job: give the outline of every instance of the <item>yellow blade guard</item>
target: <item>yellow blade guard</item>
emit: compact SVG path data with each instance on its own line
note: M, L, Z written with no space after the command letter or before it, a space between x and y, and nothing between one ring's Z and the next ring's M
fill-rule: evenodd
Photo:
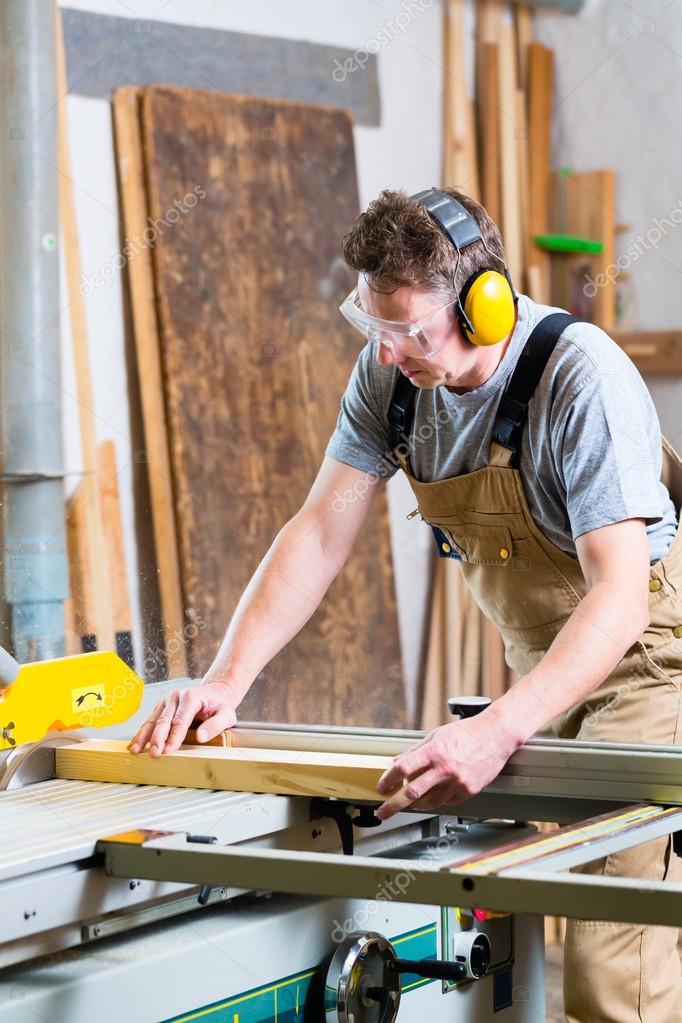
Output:
M144 685L141 678L114 653L104 651L23 664L15 681L8 687L0 690L0 751L42 739L48 733L83 728L97 728L125 722L139 709Z

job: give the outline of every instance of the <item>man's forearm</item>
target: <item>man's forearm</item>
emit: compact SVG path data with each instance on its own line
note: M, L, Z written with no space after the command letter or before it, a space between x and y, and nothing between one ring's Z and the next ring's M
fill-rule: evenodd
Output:
M646 628L649 620L645 602L614 583L601 582L588 592L567 621L540 662L490 707L487 713L497 718L500 731L508 743L510 753L553 719L587 696L600 685ZM633 614L633 607L640 609Z
M315 611L343 563L324 548L318 524L312 515L298 513L282 528L249 583L238 604L218 653L206 676L207 681L228 683L240 701L260 671L306 623Z

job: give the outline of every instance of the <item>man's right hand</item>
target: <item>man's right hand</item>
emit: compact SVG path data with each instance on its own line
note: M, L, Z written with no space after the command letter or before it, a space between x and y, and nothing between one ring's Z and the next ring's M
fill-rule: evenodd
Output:
M140 753L149 744L151 757L156 757L177 751L195 719L203 722L197 730L198 742L206 742L235 724L236 718L234 693L229 686L223 683L205 683L195 687L172 690L157 704L149 717L139 729L127 748L131 753Z

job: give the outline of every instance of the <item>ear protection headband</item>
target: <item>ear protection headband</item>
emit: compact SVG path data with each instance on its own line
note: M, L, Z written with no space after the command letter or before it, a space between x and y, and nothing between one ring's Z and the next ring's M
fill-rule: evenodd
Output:
M465 337L473 344L484 346L494 345L505 339L513 328L515 317L515 303L514 290L509 272L506 267L504 271L482 269L471 275L464 283L455 302L458 319ZM475 242L483 240L476 220L459 201L438 189L430 188L410 197L424 206L431 217L459 253L462 249Z

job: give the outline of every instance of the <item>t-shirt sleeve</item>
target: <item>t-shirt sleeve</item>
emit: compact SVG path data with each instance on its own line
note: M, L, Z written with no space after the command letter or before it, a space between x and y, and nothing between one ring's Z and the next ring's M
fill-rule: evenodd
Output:
M661 470L660 428L654 407L644 383L634 369L603 373L593 365L591 372L575 386L564 405L564 413L555 425L553 446L557 473L566 492L566 505L573 538L600 527L630 518L641 518L651 525L663 517L663 496L660 482Z
M336 428L329 441L326 450L328 456L365 472L388 479L398 470L391 460L387 419L383 404L383 393L373 371L371 346L366 345L359 355L342 398ZM384 367L379 371L386 373L388 368Z

